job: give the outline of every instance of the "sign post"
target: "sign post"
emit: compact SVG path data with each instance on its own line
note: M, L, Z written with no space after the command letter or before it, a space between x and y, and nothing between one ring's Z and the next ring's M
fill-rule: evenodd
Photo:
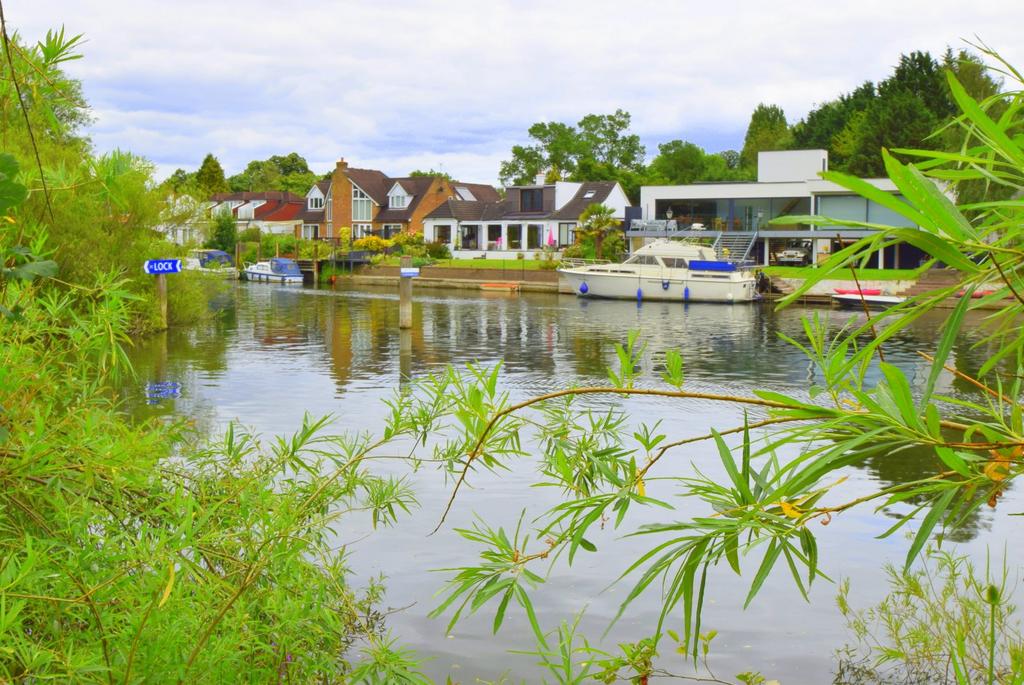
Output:
M171 273L180 273L182 266L181 259L155 259L145 261L143 268L145 273L155 276L155 289L160 315L160 321L162 329L166 329L168 325L167 291L166 274Z

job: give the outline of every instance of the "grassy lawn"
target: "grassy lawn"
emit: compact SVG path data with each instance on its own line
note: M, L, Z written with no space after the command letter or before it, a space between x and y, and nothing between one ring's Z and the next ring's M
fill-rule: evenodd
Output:
M503 269L511 271L530 270L539 270L543 260L531 259L518 260L513 257L509 259L460 259L440 260L431 265L437 267L463 268L470 269ZM386 259L382 264L389 266L399 266L400 257L394 256Z
M923 267L916 269L857 269L857 278L861 280L877 280L881 281L902 280L913 280L918 278L927 267ZM764 273L770 276L775 276L783 278L804 278L815 272L814 267L771 266L763 268ZM854 280L852 275L848 269L837 272L828 278L832 280Z

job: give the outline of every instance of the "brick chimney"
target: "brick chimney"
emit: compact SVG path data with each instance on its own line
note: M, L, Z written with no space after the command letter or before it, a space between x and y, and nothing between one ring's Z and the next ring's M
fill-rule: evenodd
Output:
M348 169L348 164L343 158L339 158L338 162L336 164L336 169L340 171L344 171Z

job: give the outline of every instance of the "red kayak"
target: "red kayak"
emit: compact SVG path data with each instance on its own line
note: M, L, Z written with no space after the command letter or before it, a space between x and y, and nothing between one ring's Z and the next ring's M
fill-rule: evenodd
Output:
M983 290L981 291L974 291L971 295L971 299L977 299L991 294L995 291L991 290ZM956 297L960 298L964 296L966 291L961 290L956 293Z
M844 295L858 295L875 296L883 294L881 289L863 289L835 288L834 290L837 294Z

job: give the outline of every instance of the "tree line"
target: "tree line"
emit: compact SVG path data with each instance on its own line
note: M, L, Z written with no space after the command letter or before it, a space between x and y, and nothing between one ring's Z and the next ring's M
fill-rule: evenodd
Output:
M878 177L886 175L881 149L912 148L934 150L958 150L963 142L962 128L946 126L957 113L944 73L951 72L975 100L981 101L1000 94L1001 81L991 75L979 57L968 51L947 49L940 59L920 50L901 55L890 76L877 83L866 81L849 92L815 106L803 119L791 124L780 106L762 102L752 112L741 150L707 151L695 143L678 138L658 145L658 153L647 164L645 147L637 134L630 132L631 115L620 109L608 115L587 114L575 126L560 122L537 122L527 130L532 143L513 146L510 158L500 164L499 179L505 185L532 183L540 173L549 180L617 180L634 200L641 185L684 184L706 181L739 181L756 179L757 152L771 150L828 149L831 168L864 177Z

